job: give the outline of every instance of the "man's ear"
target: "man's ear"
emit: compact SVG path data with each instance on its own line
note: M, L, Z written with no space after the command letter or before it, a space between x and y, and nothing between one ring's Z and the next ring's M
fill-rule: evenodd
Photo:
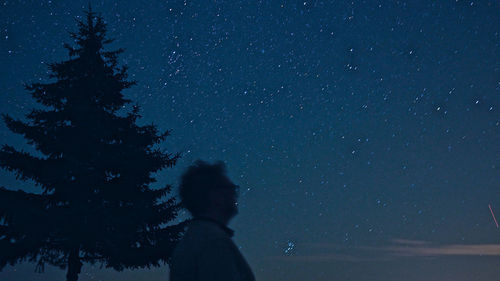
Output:
M221 196L220 192L216 191L218 190L211 190L210 189L207 195L208 197L207 199L211 206L217 206L221 205L223 200Z

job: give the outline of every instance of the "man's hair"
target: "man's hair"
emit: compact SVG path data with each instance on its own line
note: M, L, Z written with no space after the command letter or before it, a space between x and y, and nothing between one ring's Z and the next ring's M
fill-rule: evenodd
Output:
M181 199L181 204L194 216L198 216L207 211L209 203L209 192L222 184L227 184L228 180L226 174L226 165L221 161L219 161L214 164L210 164L202 160L198 160L182 174L179 190L179 194Z

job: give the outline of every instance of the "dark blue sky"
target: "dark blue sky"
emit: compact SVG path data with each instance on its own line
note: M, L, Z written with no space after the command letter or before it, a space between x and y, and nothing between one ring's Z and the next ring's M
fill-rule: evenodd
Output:
M94 9L103 15L108 24L109 36L116 39L110 48L126 48L119 61L130 66L129 75L139 83L124 93L142 107L143 123L156 123L161 129L172 129L172 135L164 144L170 151L184 153L175 169L166 169L159 176L159 183L176 183L181 172L197 158L226 161L231 178L242 187L240 212L231 225L236 231L235 240L250 263L258 280L340 280L379 281L416 280L492 281L500 274L500 232L493 220L488 205L500 216L500 145L500 46L500 1L166 1L91 1ZM21 83L47 79L47 63L65 60L68 56L62 44L70 41L67 31L77 30L74 18L82 16L88 1L4 1L0 2L0 112L20 118L36 105L24 89ZM168 280L167 268L118 273L85 265L80 280ZM64 272L49 267L45 274L35 274L33 264L5 268L0 274L0 280L62 280ZM0 171L0 186L37 192L30 183L18 183L11 173ZM1 143L16 144L29 150L20 136L14 135L1 123L0 128Z

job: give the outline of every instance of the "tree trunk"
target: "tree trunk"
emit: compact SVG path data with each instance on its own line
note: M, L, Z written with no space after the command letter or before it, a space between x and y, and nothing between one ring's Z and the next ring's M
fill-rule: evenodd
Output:
M79 251L80 250L76 249L75 250L71 250L71 251L68 258L68 268L66 278L67 281L76 281L78 280L78 276L81 270L82 265L83 265L81 261L80 262Z

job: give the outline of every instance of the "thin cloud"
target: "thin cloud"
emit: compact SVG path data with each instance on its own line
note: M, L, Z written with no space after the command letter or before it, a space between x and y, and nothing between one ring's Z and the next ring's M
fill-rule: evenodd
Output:
M401 240L393 240L396 243L405 245L382 247L378 249L389 252L394 255L409 256L442 256L446 255L463 256L500 256L500 244L460 244L438 245L432 245L429 243L422 244L418 243L412 243L418 241L407 240L403 240L411 243L402 243Z
M366 257L338 254L314 254L310 255L302 255L280 256L273 256L268 258L268 259L280 261L308 262L328 262L332 261L355 262L360 262L381 261L385 261L393 259L389 257Z
M405 257L428 257L451 256L479 256L500 257L500 244L434 244L428 241L401 239L393 239L389 245L375 247L373 246L362 246L350 248L343 245L328 243L306 243L296 246L302 251L293 255L285 256L276 256L270 257L267 259L282 261L311 262L327 262L332 261L359 262L387 261Z

